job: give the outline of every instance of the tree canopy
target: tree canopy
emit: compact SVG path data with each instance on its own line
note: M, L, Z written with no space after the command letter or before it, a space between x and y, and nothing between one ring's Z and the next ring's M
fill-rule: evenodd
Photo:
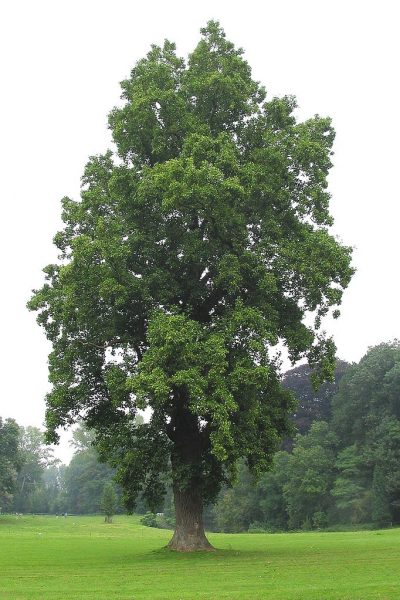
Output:
M172 477L178 522L171 547L186 550L208 547L201 521L202 502L214 499L222 483L233 481L237 461L242 456L255 474L267 469L283 435L288 434L292 395L282 387L273 347L283 342L292 361L307 356L319 381L333 374L335 345L321 333L321 317L340 304L342 293L351 279L350 249L341 245L329 232L331 220L327 182L334 132L329 119L317 116L298 124L294 115L296 104L294 97L266 99L266 90L253 79L242 50L234 47L216 21L201 30L202 38L186 62L177 56L173 42L153 47L122 83L123 106L113 109L108 120L116 149L90 159L83 174L81 200L63 199L63 229L54 238L61 255L58 263L45 267L46 281L29 302L53 347L48 361L52 390L47 397L48 440L57 441L57 428L82 419L97 432L98 446L117 468L129 507L140 490L154 506L164 491L166 474ZM151 408L150 422L135 424L136 411ZM310 326L304 318L313 315Z

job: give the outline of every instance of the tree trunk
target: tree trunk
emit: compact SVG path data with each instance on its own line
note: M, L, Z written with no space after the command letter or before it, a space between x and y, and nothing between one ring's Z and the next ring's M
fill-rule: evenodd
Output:
M201 496L195 489L187 490L181 490L176 486L174 486L174 498L176 518L176 523L174 535L168 545L169 549L182 552L205 551L213 551L214 549L205 536L203 521L203 502Z

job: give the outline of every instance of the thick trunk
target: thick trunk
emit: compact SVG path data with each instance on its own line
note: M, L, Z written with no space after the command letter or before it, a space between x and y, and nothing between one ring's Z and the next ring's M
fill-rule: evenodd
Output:
M167 547L181 552L206 551L214 550L205 535L203 522L202 471L202 456L204 440L200 432L198 420L185 405L185 396L182 391L176 393L176 410L171 419L169 430L169 436L174 445L171 454L171 461L176 523L174 534Z
M171 549L182 552L205 551L210 551L214 550L205 535L203 521L203 504L201 496L196 489L186 490L181 490L175 487L174 492L174 496L176 519L176 523L174 535L168 545Z

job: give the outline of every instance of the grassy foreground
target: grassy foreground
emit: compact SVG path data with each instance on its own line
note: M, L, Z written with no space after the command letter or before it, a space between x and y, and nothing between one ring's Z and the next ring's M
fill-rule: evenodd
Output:
M201 599L218 599L330 600L400 599L400 529L366 532L275 534L211 534L210 539L218 550L214 553L177 554L161 548L169 539L171 532L142 527L137 517L116 516L114 524L104 524L101 517L14 517L0 516L0 600L74 600Z

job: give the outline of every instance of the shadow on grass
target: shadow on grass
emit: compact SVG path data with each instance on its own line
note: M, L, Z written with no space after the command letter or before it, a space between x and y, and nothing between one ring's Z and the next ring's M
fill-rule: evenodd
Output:
M265 555L271 556L271 549L269 548L264 551L256 550L239 550L230 546L227 548L214 548L214 552L200 550L192 552L178 552L167 547L163 547L151 550L148 554L154 557L158 557L164 561L176 562L177 560L192 561L197 561L213 563L226 559L235 559L244 560L253 558L257 556L261 557Z

